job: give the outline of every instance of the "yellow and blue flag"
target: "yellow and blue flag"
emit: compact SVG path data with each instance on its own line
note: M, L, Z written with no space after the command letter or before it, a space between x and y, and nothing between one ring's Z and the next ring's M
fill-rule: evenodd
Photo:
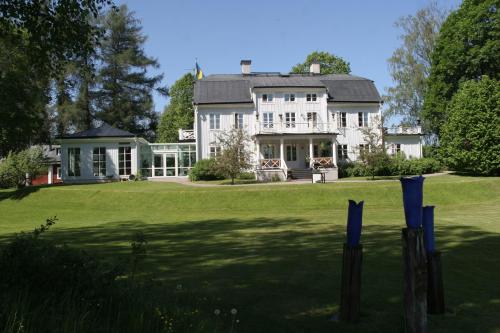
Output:
M196 61L195 68L195 76L197 80L201 80L203 77L203 72L201 68L199 66L197 62Z

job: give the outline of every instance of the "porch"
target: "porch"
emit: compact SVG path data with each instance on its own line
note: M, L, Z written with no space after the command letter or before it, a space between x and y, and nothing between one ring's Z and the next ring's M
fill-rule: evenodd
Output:
M273 177L278 177L283 180L292 177L295 172L298 178L303 177L305 171L310 174L315 170L321 170L326 171L336 169L337 164L336 147L336 135L326 134L325 135L291 136L257 136L256 141L257 159L256 164L257 174L262 176L263 179L270 179ZM330 175L328 180L334 180L338 177Z

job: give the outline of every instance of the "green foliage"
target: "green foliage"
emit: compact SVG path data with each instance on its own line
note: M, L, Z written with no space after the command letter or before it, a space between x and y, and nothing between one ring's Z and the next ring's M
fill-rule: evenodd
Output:
M134 13L128 11L127 6L123 5L117 10L110 10L104 21L105 34L100 51L102 59L102 65L98 73L98 80L100 84L97 95L98 107L97 117L115 127L129 131L135 134L143 136L149 140L154 139L157 122L157 115L153 108L153 91L166 95L166 88L159 86L164 75L147 76L147 68L158 68L158 62L145 54L143 49L146 38L141 31L140 21L134 17Z
M448 117L448 111L447 106L458 89L461 83L471 79L476 79L484 75L496 80L500 79L500 24L500 12L498 8L498 0L464 0L459 9L451 13L443 24L432 56L432 63L424 105L424 119L434 133L440 135L442 127L446 122Z
M396 49L388 60L389 68L391 76L395 85L387 89L387 96L383 99L387 101L388 108L386 111L386 116L402 116L405 124L413 126L417 124L417 120L422 118L422 110L425 92L427 78L429 74L431 63L431 54L434 49L440 27L445 18L447 13L438 7L436 3L432 2L425 8L418 10L416 14L400 18L396 23L396 27L402 29L403 33L399 36L402 41L402 45Z
M194 121L194 112L192 102L193 98L195 78L191 73L188 73L183 76L172 85L169 90L170 102L168 106L166 106L161 118L157 133L157 142L178 142L178 129L192 129Z
M441 146L441 152L448 166L454 169L483 175L500 175L500 86L499 81L483 76L481 80L473 80L465 82L454 96L448 110L448 120L444 125L440 142Z
M191 181L208 180L217 180L224 179L224 176L219 173L216 167L216 163L215 159L203 159L198 161L197 161L189 173L189 177Z
M251 153L248 146L250 139L245 130L239 128L237 129L233 129L229 132L221 133L217 140L221 148L221 153L215 157L217 172L232 180L230 184L234 184L234 179L241 173L247 170L251 167Z
M310 67L311 63L316 62L320 62L320 70L321 74L350 74L351 71L349 62L346 61L340 57L330 53L322 51L315 51L308 55L305 61L296 65L292 68L291 73L304 74L308 74L310 71Z
M30 179L36 178L40 173L44 165L44 159L42 147L33 147L17 153L11 152L4 160L0 162L0 187L21 187L30 182ZM26 174L30 175L28 179L26 179Z
M241 180L256 180L256 176L254 172L243 172L239 174L238 177Z
M339 178L352 177L372 177L372 179L376 176L388 176L411 175L417 175L435 173L443 170L442 164L436 159L432 158L410 159L406 159L403 154L399 154L393 157L385 156L372 167L362 162L340 162L338 166L339 168Z

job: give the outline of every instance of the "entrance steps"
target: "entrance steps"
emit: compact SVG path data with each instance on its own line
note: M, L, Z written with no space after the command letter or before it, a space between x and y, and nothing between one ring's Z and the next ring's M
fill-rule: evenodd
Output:
M308 180L312 179L312 170L310 169L289 169L289 173L290 173L292 179L306 180L307 178Z

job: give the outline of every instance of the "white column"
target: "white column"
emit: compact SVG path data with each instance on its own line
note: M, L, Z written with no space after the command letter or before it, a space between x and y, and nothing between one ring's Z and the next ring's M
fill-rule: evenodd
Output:
M280 167L283 169L285 165L284 162L284 139L282 138L280 138Z
M313 139L311 136L309 139L309 151L310 163L310 167L313 163L313 156L314 158L313 154L314 150L313 143Z
M332 158L334 166L337 167L337 152L336 137L333 137L332 142Z
M260 143L258 138L256 138L256 151L257 149L256 156L256 163L255 163L257 167L259 166L261 157L260 147Z
M50 163L49 165L48 170L48 184L52 184L53 172L52 172L53 167Z

